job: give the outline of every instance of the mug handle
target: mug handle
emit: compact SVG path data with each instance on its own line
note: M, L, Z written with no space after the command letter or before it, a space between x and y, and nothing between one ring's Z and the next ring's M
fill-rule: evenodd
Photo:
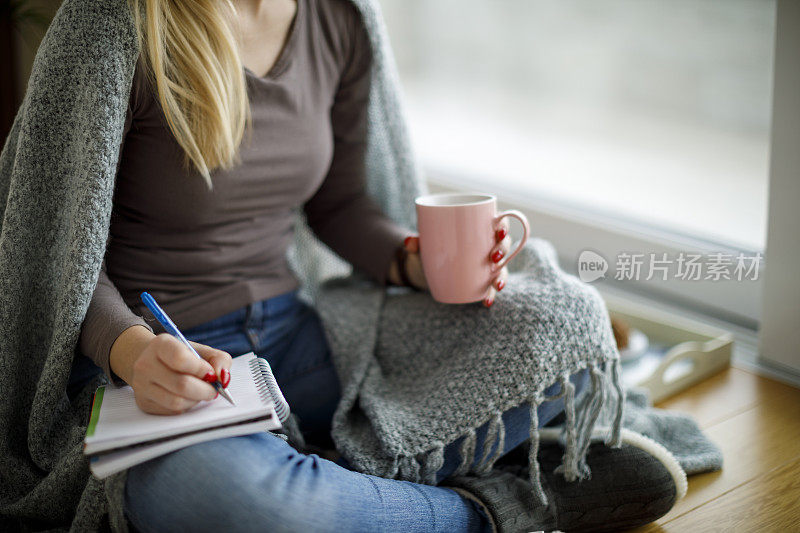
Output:
M522 249L528 238L530 232L528 220L524 214L517 210L507 210L496 215L493 222L496 224L506 217L512 217L517 219L521 223L523 230L523 235L515 250L495 266L497 271L498 271L505 267Z

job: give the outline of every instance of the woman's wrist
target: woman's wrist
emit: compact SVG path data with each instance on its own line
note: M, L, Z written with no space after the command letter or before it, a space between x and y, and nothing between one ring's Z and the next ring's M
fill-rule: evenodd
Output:
M399 266L397 262L396 256L392 256L392 260L391 260L388 273L386 278L389 283L393 285L402 285L402 281L400 277L399 270Z
M396 275L398 283L396 284L413 288L417 288L409 277L408 272L408 258L409 254L404 243L398 247L395 254L393 263L395 266Z
M137 324L126 329L119 335L112 345L109 356L109 364L112 372L121 378L125 382L130 384L132 380L132 373L133 365L146 346L155 336L148 328Z

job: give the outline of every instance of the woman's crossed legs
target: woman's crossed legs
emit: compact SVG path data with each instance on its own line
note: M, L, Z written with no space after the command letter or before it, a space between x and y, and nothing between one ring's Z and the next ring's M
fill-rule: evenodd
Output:
M267 432L194 445L129 469L126 487L125 511L136 528L144 532L174 530L256 531L489 531L489 523L477 506L450 489L365 475L328 460L313 454L303 455L279 437ZM329 437L331 418L339 398L339 384L317 313L288 293L250 306L185 332L189 339L237 354L253 351L268 360L293 412L300 418L300 426L309 441L324 443ZM530 420L526 404L503 413L506 430L504 453L528 439ZM453 473L459 463L459 439L445 448L445 463L437 474L437 482ZM544 425L564 410L561 400L539 406L539 422ZM481 445L488 429L488 423L477 429L476 457L482 457ZM586 372L572 376L578 390L585 388ZM558 392L557 384L547 394Z

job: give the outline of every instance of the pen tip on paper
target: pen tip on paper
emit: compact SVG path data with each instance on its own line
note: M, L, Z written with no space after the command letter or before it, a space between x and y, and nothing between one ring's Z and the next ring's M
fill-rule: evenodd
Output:
M221 396L227 400L230 403L235 406L236 404L230 393L225 389L221 389L219 392Z

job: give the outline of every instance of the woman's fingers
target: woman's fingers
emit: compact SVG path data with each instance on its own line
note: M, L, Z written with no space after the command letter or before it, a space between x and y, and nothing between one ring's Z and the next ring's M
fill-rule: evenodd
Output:
M497 292L501 291L505 286L508 275L507 267L506 269L505 266L493 280L483 301L484 306L489 307L493 305Z
M421 258L419 252L420 248L419 243L419 237L416 235L412 235L405 238L404 243L404 248L408 253L405 264L405 271L408 278L414 287L421 289L427 289L428 287L422 266Z
M150 363L151 368L147 372L150 382L161 387L172 394L193 402L213 399L217 393L209 383L216 380L215 370L209 362L199 359L184 345L176 338L170 335L164 334L158 336L152 341L156 356ZM170 404L165 405L161 401L155 400L166 408L172 408Z
M197 343L191 342L197 353L212 365L215 374L226 388L230 380L230 370L232 362L232 358L230 354L224 351L213 348L209 346Z
M493 284L489 288L486 296L483 301L483 305L488 308L493 305L496 293L497 292Z
M208 382L189 374L175 372L165 366L162 370L153 374L152 379L153 382L174 394L188 400L197 401L206 401L214 399L216 395L216 391Z
M210 373L214 373L214 368L207 362L198 358L179 340L173 336L165 333L159 335L152 341L158 360L162 362L167 367L176 372L192 375L202 379Z
M147 400L158 406L161 412L147 411L156 414L176 414L184 412L197 404L198 400L191 400L179 395L172 391L163 387L157 383L151 383L147 393ZM207 384L201 383L207 387L212 388Z
M493 247L490 253L490 257L493 263L497 264L509 253L511 246L511 238L507 233L506 236Z
M407 275L412 284L419 289L427 289L428 285L424 273L421 260L419 253L409 253L406 259L406 264L405 266Z
M404 246L407 252L412 253L419 253L419 238L417 235L407 236L404 242Z
M502 219L496 226L495 231L495 245L490 251L489 256L492 263L497 264L509 253L511 245L511 238L509 234L509 227L506 219Z
M498 243L508 236L509 232L509 225L507 219L503 217L495 227L495 239Z
M138 407L143 411L150 414L159 415L171 415L178 414L181 412L172 411L162 406L151 399L141 394L136 394L135 399Z
M508 276L508 271L505 266L500 272L494 279L492 284L498 292L502 290L505 286Z

